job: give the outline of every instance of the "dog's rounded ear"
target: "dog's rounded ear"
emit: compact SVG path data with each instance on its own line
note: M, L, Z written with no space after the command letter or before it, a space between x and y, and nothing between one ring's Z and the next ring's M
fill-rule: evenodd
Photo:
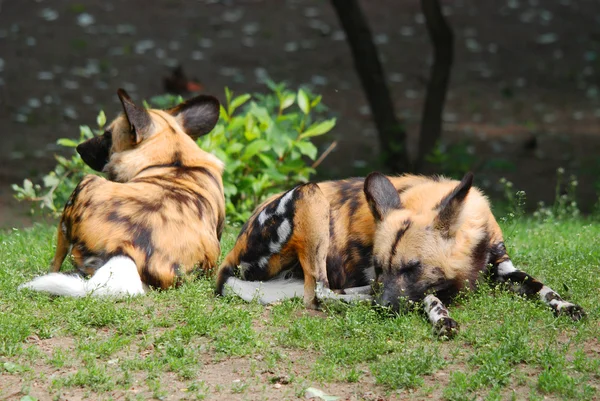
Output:
M148 111L143 107L137 107L124 89L119 88L117 92L119 98L122 104L125 115L130 125L130 129L132 138L132 142L135 146L140 143L143 137L150 129L152 125L152 120Z
M448 194L440 201L437 208L438 212L434 222L434 227L442 232L446 237L450 237L454 235L460 214L464 206L465 200L469 192L472 187L474 175L470 171L464 175L464 176L459 184Z
M111 133L107 131L103 135L94 137L83 142L76 147L76 150L87 165L96 171L101 172L108 162L110 154L110 150L112 145L112 138Z
M388 178L384 175L378 172L373 172L365 179L364 188L364 192L369 206L376 221L382 221L392 210L401 209L401 203L399 195L396 189Z
M218 122L220 111L220 103L215 97L206 95L200 95L165 111L174 116L185 132L194 139L209 133Z

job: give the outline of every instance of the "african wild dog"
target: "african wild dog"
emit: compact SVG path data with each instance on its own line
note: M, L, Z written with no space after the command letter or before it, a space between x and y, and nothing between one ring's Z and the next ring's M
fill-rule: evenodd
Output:
M374 289L376 301L397 311L402 300L422 301L426 312L439 335L453 335L459 325L450 317L445 305L461 290L474 288L480 275L486 271L494 282L508 283L508 288L520 294L537 295L558 314L565 314L577 320L584 316L582 307L562 300L557 293L529 275L515 268L506 252L501 231L491 212L488 201L477 188L472 188L473 175L469 173L459 182L444 178L407 175L389 178L374 172L365 179L355 179L300 185L285 193L271 198L259 206L242 229L235 245L219 268L216 293L225 294L227 287L247 301L257 297L263 304L302 293L306 307L316 307L319 300L330 298L349 300L369 297ZM305 281L293 280L294 275Z
M194 139L211 131L219 118L219 101L212 96L199 96L168 110L146 109L135 105L125 91L119 89L118 95L125 112L111 123L104 134L81 143L76 149L83 159L93 170L106 172L109 180L93 175L84 176L68 200L58 227L57 249L50 269L51 273L24 284L23 287L67 296L141 294L149 286L165 289L178 284L180 278L197 269L207 270L215 267L220 253L220 240L225 215L222 175L223 163L214 156L200 149ZM57 273L69 251L79 272L93 277L85 281L81 276Z

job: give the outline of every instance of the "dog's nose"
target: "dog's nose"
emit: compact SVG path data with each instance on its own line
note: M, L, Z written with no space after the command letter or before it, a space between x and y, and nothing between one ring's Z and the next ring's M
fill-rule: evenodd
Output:
M380 305L391 309L396 312L397 310L398 312L399 302L398 297L396 294L383 292L383 293L379 303Z

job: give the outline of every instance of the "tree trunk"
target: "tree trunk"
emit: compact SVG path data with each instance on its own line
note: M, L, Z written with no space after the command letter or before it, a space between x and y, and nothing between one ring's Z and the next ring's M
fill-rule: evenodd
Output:
M405 129L396 117L393 105L376 48L374 44L369 26L357 0L330 0L346 35L352 53L354 64L367 97L372 115L378 132L379 142L385 168L393 172L400 172L407 171L409 166L406 149L405 138Z
M425 103L423 109L419 139L419 148L417 160L417 169L421 169L426 155L430 153L441 136L442 122L442 115L448 87L453 59L453 33L441 11L439 0L421 0L421 5L429 35L434 49L434 61L431 69L430 76L427 86Z

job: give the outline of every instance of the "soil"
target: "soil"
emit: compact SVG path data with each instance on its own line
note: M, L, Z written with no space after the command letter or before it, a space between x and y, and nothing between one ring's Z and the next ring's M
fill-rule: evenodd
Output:
M321 0L158 0L151 3L140 0L118 1L29 0L0 2L0 144L0 227L29 225L33 221L24 214L29 206L16 206L9 185L40 176L54 166L53 155L60 151L55 139L62 137L76 137L79 124L93 124L99 108L105 109L109 118L119 111L116 88L123 87L138 100L163 93L162 78L179 62L189 76L201 82L205 92L223 98L224 85L238 93L267 90L262 81L266 75L276 81L286 80L292 88L307 84L320 94L339 122L333 133L319 142L322 151L335 139L340 145L319 168L319 177L340 177L367 172L377 166L378 146L374 126L342 32L329 2ZM553 200L557 166L578 174L580 198L586 211L596 202L600 168L600 68L600 3L593 0L508 0L499 2L441 1L455 33L455 61L445 115L444 144L467 140L462 156L451 156L450 164L457 165L467 160L478 176L478 184L492 193L498 190L497 178L505 176L527 192L530 203ZM418 3L393 0L360 1L369 21L386 71L397 113L404 121L410 139L409 148L414 151L431 54L431 49Z

